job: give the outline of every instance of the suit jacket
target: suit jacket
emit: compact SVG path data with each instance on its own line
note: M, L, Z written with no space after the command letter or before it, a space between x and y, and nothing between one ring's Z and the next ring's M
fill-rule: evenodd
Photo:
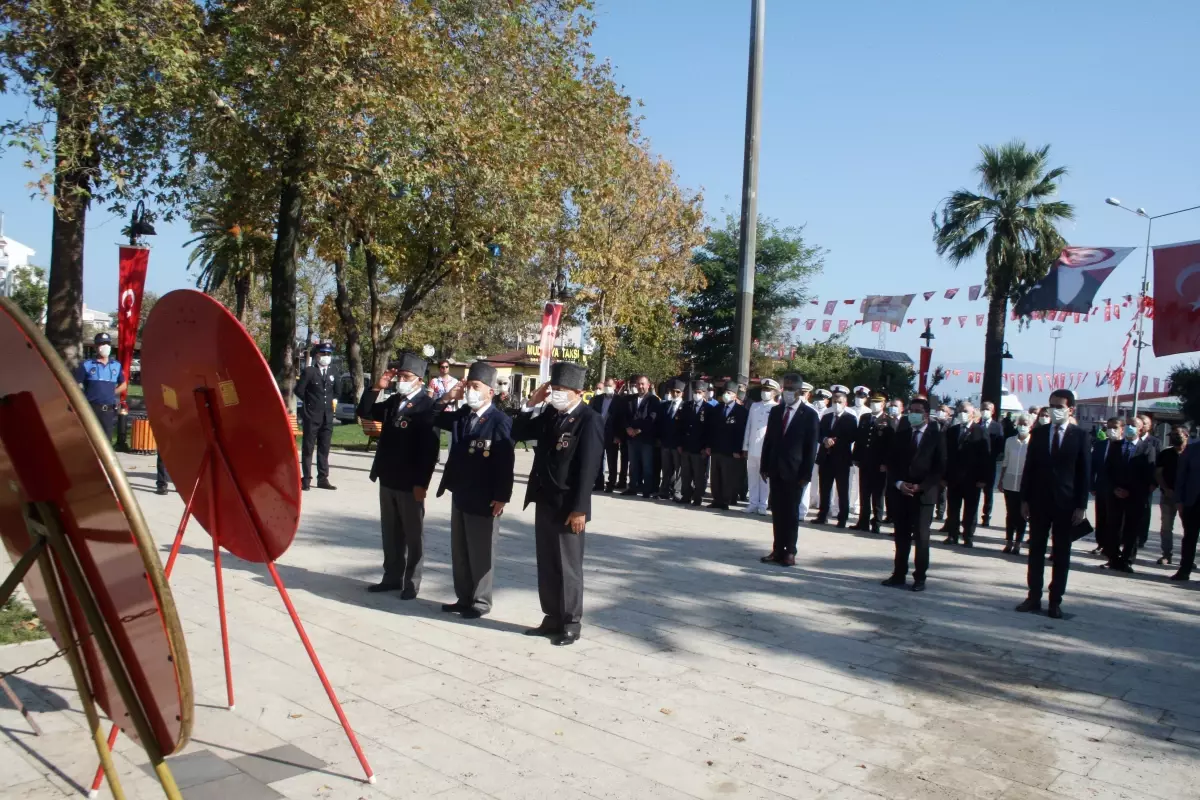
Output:
M963 424L954 424L946 433L947 466L946 479L949 484L964 487L972 486L977 483L988 483L994 480L996 461L991 451L991 439L989 433L981 425L972 423L965 433Z
M337 396L336 381L332 368L326 368L326 376L321 376L320 366L309 366L302 371L294 390L295 394L302 402L301 414L306 421L320 422L326 419L332 420L334 412L333 403Z
M894 430L896 422L883 413L877 418L869 413L859 416L858 431L853 451L853 462L870 469L886 464L889 457L890 433Z
M631 428L639 432L632 439L643 443L648 442L653 444L656 433L658 414L661 404L661 400L650 392L644 397L632 396L629 402L623 428Z
M1034 513L1063 514L1087 507L1090 484L1091 443L1087 434L1079 425L1071 424L1066 427L1058 453L1051 456L1051 433L1057 425L1041 425L1031 432L1021 484L1021 498Z
M464 405L456 410L443 407L434 418L435 426L453 433L448 457L437 493L439 497L447 490L451 491L454 505L466 513L491 517L491 502L496 501L508 503L512 494L515 454L511 436L512 420L500 407L491 404L472 429L471 424L472 409Z
M745 436L748 414L746 406L735 403L729 408L723 404L715 406L708 415L708 445L714 453L729 455L741 452Z
M800 486L810 481L819 445L819 432L820 420L816 411L801 401L793 414L785 431L783 424L783 417L786 406L781 403L772 408L768 418L767 430L763 442L760 466L760 472L776 485Z
M600 416L604 423L604 429L605 445L609 444L618 435L615 427L617 406L622 402L621 396L615 394L610 396L601 393L593 396L589 403L590 407ZM603 414L605 401L609 402L609 410L607 416Z
M599 415L581 401L569 414L561 412L547 405L539 415L524 411L513 421L512 434L514 441L537 440L534 461L529 477L524 507L534 502L554 508L559 521L565 523L571 513L583 513L590 519L592 489L604 455L603 424Z
M819 438L821 443L817 458L819 463L827 464L834 468L848 468L852 461L854 444L858 435L858 417L848 409L839 415L830 410L820 419ZM826 438L832 438L836 440L832 447L826 448L823 443Z
M365 390L357 411L359 417L384 423L369 478L390 489L408 491L416 487L427 488L438 460L441 439L434 427L435 403L424 387L409 399L397 394L377 403L378 389Z
M679 446L678 418L687 402L682 400L677 408L673 409L671 400L662 400L657 413L656 437L662 447L674 449Z
M991 421L978 423L980 427L984 429L988 436L990 444L990 451L995 461L998 463L1002 460L1004 453L1004 445L1006 437L1004 429L1000 422L991 419Z
M1155 475L1157 451L1153 437L1132 444L1128 458L1125 454L1125 440L1109 448L1105 466L1108 492L1120 488L1129 492L1131 501L1143 504L1148 502L1155 485Z
M1092 492L1099 493L1105 491L1108 485L1107 474L1107 457L1110 443L1120 448L1120 440L1106 440L1095 440L1092 444L1092 451L1090 465L1091 482L1090 487Z
M948 465L946 434L936 420L930 420L921 435L914 454L912 445L914 430L911 426L897 427L890 438L891 445L887 458L887 478L890 488L894 488L897 481L918 484L921 488L918 500L925 505L932 505L936 503L942 481L945 476Z
M1190 507L1200 503L1200 443L1193 445L1189 445L1179 457L1177 468L1176 481L1174 488L1178 504L1183 507Z
M709 431L708 416L715 412L715 406L707 401L700 403L697 410L697 404L693 399L684 402L677 416L677 446L683 447L686 452L694 454L701 453L708 445Z

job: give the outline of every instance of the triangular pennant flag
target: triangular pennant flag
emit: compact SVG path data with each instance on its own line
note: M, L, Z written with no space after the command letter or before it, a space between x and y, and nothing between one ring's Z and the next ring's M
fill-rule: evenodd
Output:
M832 320L822 320L822 332L829 332L831 326Z
M960 324L960 328L965 326L966 322L968 318L966 315L962 315L957 318Z
M936 291L923 292L923 296L926 301L930 300L936 293Z
M916 318L910 318L906 319L906 324L912 325L916 322Z
M800 321L800 318L792 318L790 321L792 331L795 331Z
M878 333L880 331L881 325L880 321L876 321L871 323L871 328L872 332Z
M976 322L977 326L982 326L984 323L985 315L979 313L976 317Z
M844 300L843 303L847 305L852 305L856 302L858 301L851 299L849 300Z
M896 332L898 331L900 326L896 324L892 324L891 327L892 332Z
M944 295L946 299L953 299L959 290L957 287L952 289L947 289Z
M974 301L978 300L983 286L979 285L969 287L969 300Z
M950 323L951 319L952 318L948 316L944 316L943 318L942 316L942 322L943 326L948 326Z

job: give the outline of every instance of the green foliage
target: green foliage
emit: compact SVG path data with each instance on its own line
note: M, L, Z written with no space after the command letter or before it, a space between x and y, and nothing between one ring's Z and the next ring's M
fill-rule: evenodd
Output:
M665 379L680 375L686 368L680 357L685 331L675 324L675 315L667 304L658 304L647 308L638 324L616 330L617 345L609 356L606 367L607 377L623 379L632 374L646 374L655 386ZM598 350L589 361L588 380L591 386L599 380L602 353Z
M34 612L15 598L10 598L0 609L0 645L44 639L49 635Z
M41 323L46 310L47 300L46 271L41 267L31 265L15 268L12 273L12 287L11 298L34 323Z
M779 379L785 372L796 372L816 388L827 388L835 384L842 384L852 388L857 385L864 385L891 398L899 398L907 401L914 392L915 371L908 365L875 361L856 356L847 344L845 335L832 337L822 342L798 345L793 359L787 363L786 369L775 369L775 377Z
M137 335L140 340L143 328L151 312L159 299L159 295L153 292L145 291L142 297Z
M710 229L706 244L694 255L694 263L700 268L705 286L684 296L682 306L687 309L684 323L689 331L698 336L686 339L684 355L694 366L694 372L712 375L732 374L736 367L735 310L737 302L738 252L740 237L738 218L729 215L723 228ZM805 243L802 227L780 227L776 221L760 217L758 223L754 304L752 319L752 338L764 342L781 338L785 312L806 302L805 286L808 280L823 269L823 249ZM766 359L758 357L751 372L759 373L771 367Z
M1186 419L1195 424L1200 424L1200 361L1194 361L1190 365L1180 364L1175 366L1167 377L1171 383L1171 393L1180 398L1182 405L1182 411ZM1193 444L1189 446L1200 446L1200 444Z

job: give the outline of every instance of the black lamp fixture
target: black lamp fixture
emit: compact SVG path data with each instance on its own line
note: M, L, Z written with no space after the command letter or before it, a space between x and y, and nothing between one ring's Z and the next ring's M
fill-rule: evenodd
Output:
M128 230L130 246L135 246L139 243L139 239L144 236L152 236L157 234L151 220L152 216L145 208L144 201L139 200L132 213Z
M931 323L926 321L925 331L919 336L925 343L926 348L931 346L931 341L936 338L931 329Z
M1007 342L1003 342L1002 348L1003 346L1002 359L1013 359L1014 357L1009 348Z
M550 299L555 302L564 303L568 299L567 284L567 279L564 271L560 268L555 278L550 285Z

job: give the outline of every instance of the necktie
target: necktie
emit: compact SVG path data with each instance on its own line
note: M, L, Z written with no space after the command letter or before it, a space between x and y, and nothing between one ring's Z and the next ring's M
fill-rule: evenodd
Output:
M472 412L469 417L468 431L473 431L479 419L477 412Z
M783 416L783 420L782 424L785 432L788 425L792 411L792 407L789 406L785 408Z
M1051 452L1052 457L1058 455L1061 445L1062 429L1059 425L1054 427L1053 434Z
M911 455L914 459L918 452L920 440L920 432L916 430L913 431L911 446Z

